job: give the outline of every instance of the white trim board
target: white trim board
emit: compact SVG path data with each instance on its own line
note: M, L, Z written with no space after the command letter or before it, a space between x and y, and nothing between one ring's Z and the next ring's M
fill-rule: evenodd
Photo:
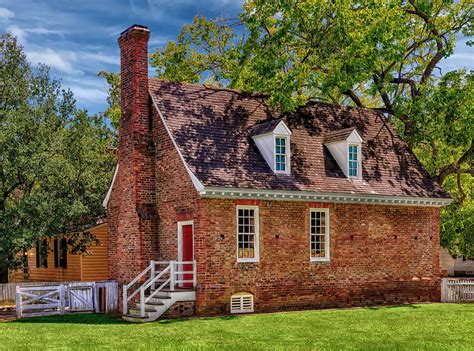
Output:
M306 191L268 190L231 188L213 187L206 187L200 193L201 198L250 199L276 200L281 201L312 201L330 203L352 203L361 204L361 203L382 205L415 206L438 207L449 205L453 199L412 197L394 196L384 196L344 193L322 193Z
M102 204L104 208L107 208L108 202L110 198L113 186L118 172L119 166L118 162L117 164L113 175L112 181L105 197Z
M192 220L188 220L186 221L178 221L177 224L178 248L177 246L178 252L178 261L182 262L183 260L182 250L183 246L183 242L182 235L183 227L187 225L191 225L192 229L192 238L193 244L192 242L193 250L192 248L193 254L193 262L195 257L194 246L194 221ZM183 280L183 276L181 273L179 276L179 280ZM181 288L183 284L184 283L180 283ZM184 267L180 266L179 269L183 268Z

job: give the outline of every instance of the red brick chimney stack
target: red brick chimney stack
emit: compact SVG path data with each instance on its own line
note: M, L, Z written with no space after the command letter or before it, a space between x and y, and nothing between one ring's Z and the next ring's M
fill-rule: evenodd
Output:
M120 134L132 132L147 133L149 115L148 96L148 41L150 36L150 32L147 27L140 25L133 25L121 33L118 40L120 49L121 69L121 103L122 115L120 129ZM129 128L130 123L134 126Z
M120 49L121 67L121 116L119 128L119 145L118 172L113 186L114 190L108 203L109 247L109 276L121 284L128 283L146 267L151 259L155 259L156 248L156 205L155 200L154 149L152 141L152 125L148 84L148 41L151 33L145 26L133 25L123 32L118 39Z

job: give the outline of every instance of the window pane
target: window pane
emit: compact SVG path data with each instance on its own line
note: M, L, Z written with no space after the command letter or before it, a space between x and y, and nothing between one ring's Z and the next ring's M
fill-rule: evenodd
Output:
M285 171L286 169L286 139L284 138L275 138L275 169L278 171Z
M255 242L256 228L255 209L240 209L236 212L238 213L238 218L237 220L238 224L237 229L238 227L238 258L255 258Z
M322 258L326 257L326 242L328 238L329 233L327 232L326 221L326 211L310 211L310 253L312 258Z

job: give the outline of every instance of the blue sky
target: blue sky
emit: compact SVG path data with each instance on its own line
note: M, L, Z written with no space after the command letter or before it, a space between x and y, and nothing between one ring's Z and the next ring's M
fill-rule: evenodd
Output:
M16 35L25 49L29 60L34 63L41 62L50 66L54 75L62 80L63 86L71 88L75 95L79 107L85 108L94 113L106 109L106 83L95 75L101 70L119 71L119 53L116 39L122 30L135 23L147 25L152 33L150 41L150 52L165 45L167 41L175 38L184 24L191 22L194 16L201 15L213 18L218 17L235 17L240 12L243 0L132 0L126 1L114 0L49 1L31 0L0 0L0 32L9 31ZM466 67L474 70L474 49L466 46L466 40L461 38L453 55L442 63L443 71Z

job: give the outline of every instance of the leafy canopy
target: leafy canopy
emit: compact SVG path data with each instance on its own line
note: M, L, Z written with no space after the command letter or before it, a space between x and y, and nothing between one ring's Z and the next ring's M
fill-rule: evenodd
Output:
M474 120L473 72L462 71L442 72L438 63L452 55L459 33L468 38L470 45L474 29L474 4L470 0L346 1L314 0L290 0L282 1L250 0L245 2L242 13L238 19L210 19L196 17L193 23L184 27L178 38L151 55L151 61L159 77L178 81L211 83L247 91L261 92L269 95L268 103L287 111L295 110L310 100L319 100L370 108L381 112L397 127L403 137L433 177L451 193L455 201L451 206L442 210L442 243L455 254L461 253L474 257L473 203L471 191L473 186Z
M113 156L107 149L111 139L111 134L102 117L89 115L84 111L76 109L72 92L62 89L58 81L50 77L48 66L41 65L34 70L27 61L23 49L11 34L3 34L0 38L0 244L0 265L4 268L17 268L21 263L21 254L33 247L39 238L52 237L67 233L72 252L84 251L93 238L81 232L77 226L94 220L103 215L102 200L108 186L113 168Z

